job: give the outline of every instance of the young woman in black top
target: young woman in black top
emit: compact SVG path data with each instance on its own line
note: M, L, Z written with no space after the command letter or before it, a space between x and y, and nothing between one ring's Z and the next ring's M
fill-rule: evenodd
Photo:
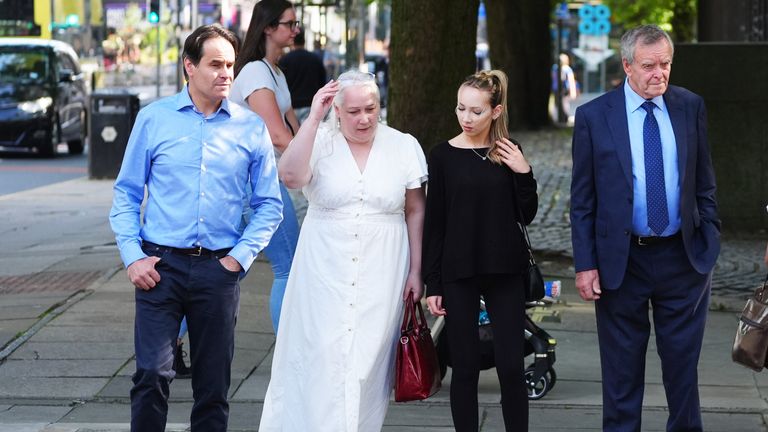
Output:
M454 427L459 432L478 430L478 398L479 361L478 315L480 296L484 297L493 329L497 372L501 389L503 418L507 431L528 431L528 402L524 376L524 327L525 299L522 275L526 267L526 247L518 222L528 224L533 220L538 206L537 185L530 166L518 146L509 139L506 101L507 77L502 71L492 70L479 72L467 78L458 91L456 114L463 133L434 147L429 156L429 174L424 232L423 259L424 279L427 286L427 304L432 315L445 315L452 367L450 398Z

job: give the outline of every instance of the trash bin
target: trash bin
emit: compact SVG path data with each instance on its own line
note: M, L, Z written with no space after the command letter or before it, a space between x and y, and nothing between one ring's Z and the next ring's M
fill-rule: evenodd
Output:
M90 95L90 121L89 136L90 140L89 157L89 177L93 179L114 179L118 175L127 144L129 136L140 107L140 102L137 94L127 89L98 89Z

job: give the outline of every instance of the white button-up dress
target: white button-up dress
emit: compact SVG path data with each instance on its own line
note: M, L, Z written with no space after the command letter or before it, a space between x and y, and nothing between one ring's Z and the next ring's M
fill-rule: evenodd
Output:
M393 385L395 349L402 311L402 295L409 267L409 243L404 215L406 189L419 188L427 179L427 167L422 149L413 137L380 124L364 172L360 171L344 138L340 133L321 129L316 139L310 162L313 177L304 190L309 206L302 228L282 307L281 320L274 352L271 379L264 403L259 431L331 432L381 431Z

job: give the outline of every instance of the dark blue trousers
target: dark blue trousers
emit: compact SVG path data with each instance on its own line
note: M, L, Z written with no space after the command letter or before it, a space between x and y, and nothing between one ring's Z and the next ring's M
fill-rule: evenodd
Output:
M647 246L631 245L627 273L621 286L616 290L603 290L601 297L596 303L596 311L601 360L603 386L603 431L640 432L645 372L646 352L650 333L649 304L652 310L657 349L662 365L662 377L669 409L667 431L702 431L702 426L699 401L697 366L700 354L709 300L711 274L698 274L689 263L681 239L660 244Z
M148 255L162 258L155 266L161 277L160 282L150 291L135 290L136 307L135 332L136 369L131 390L131 431L136 432L165 431L170 383L175 375L172 369L174 350L182 316L186 315L189 331L194 404L191 415L191 430L203 432L226 431L229 411L227 396L230 383L230 369L234 351L234 331L239 303L239 272L231 272L220 264L217 256L189 256L176 253L166 248L145 245L144 250Z

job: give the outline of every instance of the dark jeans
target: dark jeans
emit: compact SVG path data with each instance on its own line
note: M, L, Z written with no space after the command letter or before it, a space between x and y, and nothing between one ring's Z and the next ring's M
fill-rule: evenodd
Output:
M523 432L528 431L528 401L524 375L524 343L525 302L521 276L506 275L483 275L444 284L443 302L447 313L446 322L452 367L452 377L450 390L451 408L455 431L460 432L477 432L479 427L478 409L479 347L478 319L480 295L484 296L494 336L495 363L501 390L501 403L506 431Z
M191 415L191 430L203 432L226 431L229 410L227 395L230 383L230 368L234 351L234 331L239 303L239 273L227 270L218 262L219 256L189 256L171 252L168 248L144 245L144 250L148 255L162 258L155 266L162 280L150 291L135 290L136 307L135 330L136 371L131 392L132 432L145 432L164 431L168 409L169 385L175 375L172 369L174 350L182 316L186 315L189 331L194 404Z

